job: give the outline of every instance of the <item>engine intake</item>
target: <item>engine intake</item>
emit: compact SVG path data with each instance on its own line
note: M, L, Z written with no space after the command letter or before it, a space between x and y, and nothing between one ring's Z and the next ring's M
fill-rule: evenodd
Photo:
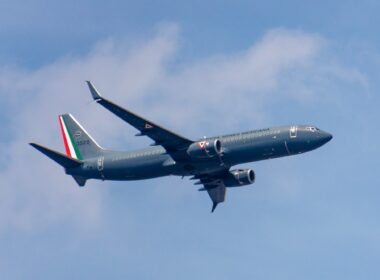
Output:
M196 142L190 145L187 151L188 155L193 158L210 158L218 155L221 153L222 149L221 140L217 139L212 142L211 143L207 140Z
M239 169L237 170L231 170L227 176L224 180L225 185L228 187L238 187L253 184L255 180L255 172L251 169Z

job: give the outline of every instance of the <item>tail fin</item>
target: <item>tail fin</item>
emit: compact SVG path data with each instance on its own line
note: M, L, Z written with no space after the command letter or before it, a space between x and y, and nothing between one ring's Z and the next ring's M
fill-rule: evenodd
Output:
M86 131L75 119L71 114L64 114L59 116L59 120L64 143L67 155L72 158L76 159L81 160L98 156L102 154L103 150L96 142Z
M59 152L50 149L35 143L30 143L30 145L37 149L39 151L65 168L74 168L79 166L83 163L81 161L71 158Z

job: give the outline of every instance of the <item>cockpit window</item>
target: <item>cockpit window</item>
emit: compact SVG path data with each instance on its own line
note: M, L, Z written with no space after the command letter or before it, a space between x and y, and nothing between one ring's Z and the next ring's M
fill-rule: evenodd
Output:
M313 132L319 131L319 129L315 127L306 127L306 130Z

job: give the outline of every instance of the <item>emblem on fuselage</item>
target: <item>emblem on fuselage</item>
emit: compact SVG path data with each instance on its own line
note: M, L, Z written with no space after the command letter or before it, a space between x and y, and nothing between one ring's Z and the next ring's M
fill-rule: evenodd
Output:
M206 141L203 141L199 142L199 145L200 149L205 149L208 144L208 142Z

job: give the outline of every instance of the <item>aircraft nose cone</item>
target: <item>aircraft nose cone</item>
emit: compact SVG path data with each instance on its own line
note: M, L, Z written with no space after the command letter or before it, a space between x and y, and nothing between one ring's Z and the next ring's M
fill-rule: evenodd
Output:
M330 141L333 137L333 135L329 133L325 132L323 132L322 135L321 139L323 143L324 144Z

